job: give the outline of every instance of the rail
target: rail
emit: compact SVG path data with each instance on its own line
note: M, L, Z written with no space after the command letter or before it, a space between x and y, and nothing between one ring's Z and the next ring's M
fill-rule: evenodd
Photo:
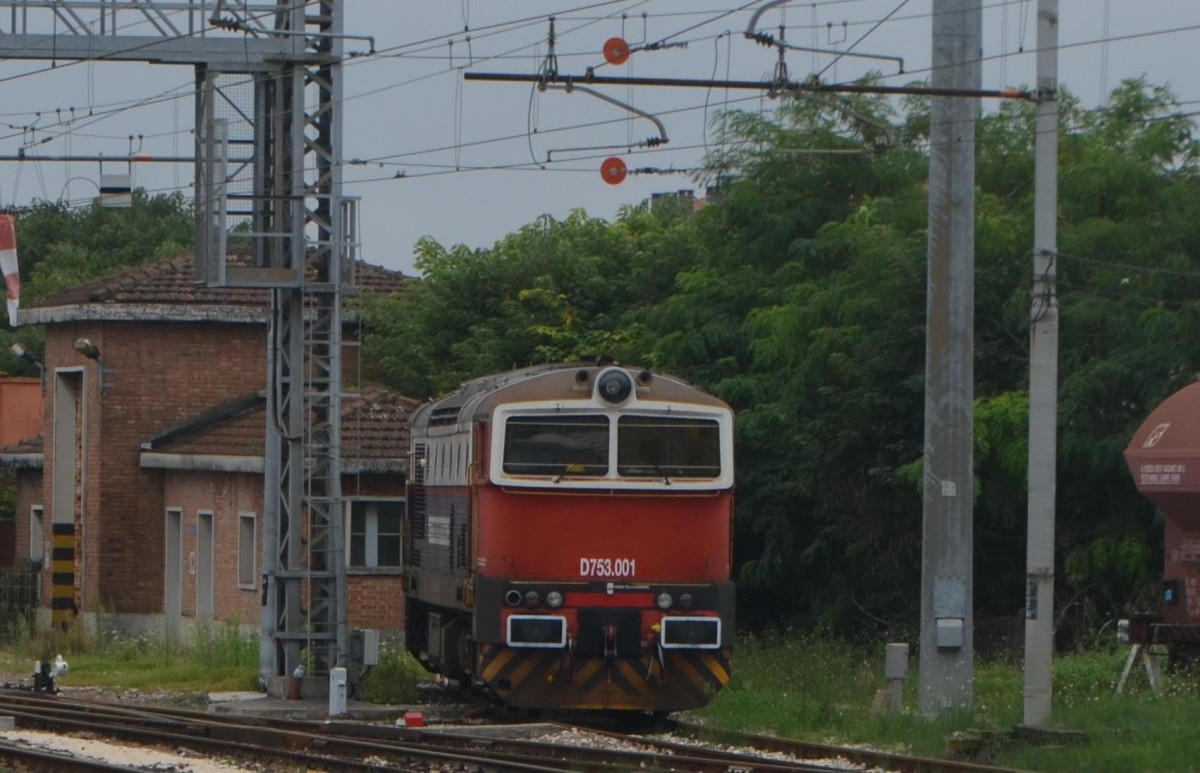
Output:
M429 766L463 767L483 771L561 771L612 769L636 769L648 773L685 770L701 773L765 773L871 769L928 773L1017 773L1009 769L730 732L672 721L657 724L654 736L552 724L546 733L536 738L484 736L477 728L402 728L387 724L348 721L318 722L212 714L184 709L134 707L34 694L18 690L0 690L0 702L21 728L41 728L58 732L85 732L171 747L185 745L237 760L280 761L317 768L335 766L340 770L378 770L385 766L427 770ZM5 759L6 749L0 745L0 759Z

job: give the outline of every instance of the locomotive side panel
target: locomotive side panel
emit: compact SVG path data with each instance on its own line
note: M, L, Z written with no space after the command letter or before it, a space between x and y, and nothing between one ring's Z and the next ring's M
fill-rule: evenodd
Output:
M469 647L470 629L469 600L465 598L466 579L469 572L470 514L469 472L473 445L470 434L451 430L415 433L410 465L412 472L405 539L405 566L404 573L406 621L405 632L406 646L428 669L466 680L473 655Z
M469 472L472 443L470 433L455 433L442 436L426 437L414 445L412 464L413 478L409 493L410 529L406 565L407 591L409 596L429 603L463 608L463 584L469 569L468 564L470 533L470 503Z

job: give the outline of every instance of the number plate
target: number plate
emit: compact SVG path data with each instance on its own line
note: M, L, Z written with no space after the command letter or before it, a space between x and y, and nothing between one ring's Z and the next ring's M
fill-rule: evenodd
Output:
M629 558L580 558L580 577L609 578L631 578L636 576L636 560Z

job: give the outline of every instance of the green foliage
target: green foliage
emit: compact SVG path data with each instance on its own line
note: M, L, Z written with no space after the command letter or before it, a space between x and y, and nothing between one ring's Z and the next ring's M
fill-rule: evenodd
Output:
M39 597L39 584L41 580L41 561L31 561L19 566L7 567L0 567L0 642L19 642L28 638L36 620Z
M214 691L255 690L258 682L259 646L257 633L245 633L235 621L196 628L188 644L180 645L158 631L132 635L109 631L91 634L81 625L35 632L5 653L0 662L16 662L22 669L29 668L34 660L52 660L57 654L62 654L71 666L64 683L72 685L110 686L147 691L164 690L202 693Z
M1014 740L1009 732L1023 720L1023 676L1019 665L976 661L973 709L926 719L919 714L919 671L914 649L903 691L903 713L893 715L876 708L880 690L885 690L882 643L858 646L827 637L768 634L745 637L739 643L731 685L698 714L708 723L720 727L821 742L858 745L926 757L948 758L947 741L954 732L979 732L991 739L979 762L1010 769L1049 771L1193 771L1200 756L1200 739L1193 730L1199 715L1200 679L1192 672L1168 673L1162 695L1153 694L1142 681L1132 678L1124 695L1114 692L1128 650L1115 648L1057 657L1054 663L1054 718L1056 726L1087 733L1088 745L1032 746Z
M498 242L492 250L447 249L429 239L419 243L417 266L426 280L406 291L402 297L377 299L369 308L367 318L373 333L364 342L366 357L404 393L429 397L453 388L471 377L537 362L567 360L606 354L625 360L639 360L646 352L642 325L626 314L670 293L675 266L686 256L686 244L679 234L687 229L687 221L663 221L650 213L629 210L613 225L577 211L561 222L545 217Z
M61 203L39 202L17 212L17 234L23 297L32 300L133 265L175 256L189 248L194 239L195 224L190 202L179 193L151 196L140 190L135 192L130 208L107 208L95 203L88 208L73 210Z
M360 688L363 699L369 702L381 704L396 704L413 703L418 699L417 682L428 679L428 675L417 661L401 646L381 646L379 663L366 671L363 676Z
M0 468L0 525L14 526L17 494L16 485L16 471L11 468Z
M138 264L176 256L190 248L194 239L195 224L191 204L180 193L150 196L139 190L134 192L130 208L105 208L96 203L84 209L71 209L62 203L39 201L16 211L16 232L20 269L22 303L26 304L60 291ZM23 326L15 329L0 327L0 371L15 375L36 376L40 373L34 364L13 354L9 348L18 342L30 353L39 357L45 348L42 328Z
M528 363L603 353L682 376L730 402L738 410L735 556L740 592L739 621L754 626L791 623L869 637L910 627L919 605L926 299L928 100L908 100L900 116L886 99L865 96L837 103L815 99L790 100L773 116L735 112L723 115L706 174L719 183L720 201L689 217L630 208L611 224L575 212L563 222L544 218L482 251L422 242L420 266L427 281L401 297L377 301L365 350L402 391L421 397L451 389L467 378ZM1067 93L1061 102L1058 300L1061 323L1057 517L1059 642L1079 646L1120 613L1142 609L1153 599L1161 551L1161 525L1133 485L1121 454L1132 433L1154 406L1200 370L1200 196L1199 146L1168 90L1127 80L1101 109L1085 110ZM1032 105L1009 101L977 123L975 356L976 617L1009 616L1023 603L1034 134Z

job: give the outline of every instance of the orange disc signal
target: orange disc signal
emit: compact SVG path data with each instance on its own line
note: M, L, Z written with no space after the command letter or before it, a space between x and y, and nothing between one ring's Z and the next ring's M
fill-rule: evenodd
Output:
M622 37L614 37L609 39L604 43L603 52L605 59L609 64L616 65L624 64L628 60L630 53L629 45Z
M601 170L601 176L604 181L611 185L617 185L623 182L627 174L627 168L625 163L620 157L609 157L602 163Z

